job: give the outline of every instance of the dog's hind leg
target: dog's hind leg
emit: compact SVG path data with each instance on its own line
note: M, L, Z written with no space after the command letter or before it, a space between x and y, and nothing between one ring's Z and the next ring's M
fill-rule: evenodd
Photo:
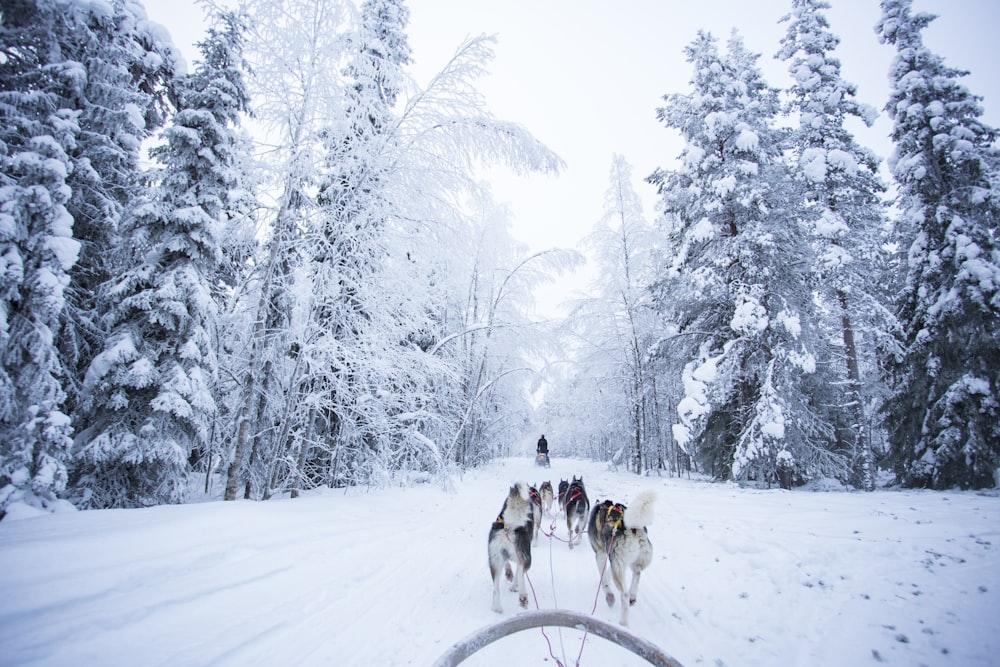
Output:
M630 606L635 605L637 600L637 591L642 571L641 567L633 567L633 572L631 584L629 592L629 598L628 602Z
M629 608L635 605L637 600L637 591L642 570L640 566L632 566L632 578L627 600L625 596L624 581L625 573L621 573L616 579L616 584L621 592L622 596L621 605L621 612L620 623L624 626L628 625Z
M503 612L501 601L501 588L502 580L505 576L509 580L514 580L510 565L507 551L496 533L492 533L488 545L488 562L493 585L492 611L499 613Z
M492 603L491 610L499 614L503 612L500 596L501 572L501 567L495 560L492 553L490 555L490 568L493 585L493 590Z
M528 605L528 598L525 586L525 581L524 568L518 565L515 576L517 585L518 601L521 608L527 609Z
M621 605L620 624L624 626L628 626L628 612L631 605L626 595L625 580L624 563L612 556L611 563L612 577L615 585L618 589L621 597Z
M524 526L514 531L514 553L517 560L517 565L515 577L517 582L517 586L520 606L526 609L528 605L528 598L525 587L525 572L530 569L532 561L531 554L531 526Z
M606 551L595 551L595 560L601 581L602 589L604 590L606 602L609 607L613 607L615 602L615 596L611 589L609 580L610 576L608 564L609 563Z
M495 576L493 580L493 596L491 610L497 613L502 613L503 611L502 605L500 599L501 594L500 589L500 578Z

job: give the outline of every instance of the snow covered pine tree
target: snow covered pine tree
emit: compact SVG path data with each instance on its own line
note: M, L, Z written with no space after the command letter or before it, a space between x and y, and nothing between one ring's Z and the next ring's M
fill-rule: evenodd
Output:
M29 3L13 13L4 5L0 31L0 519L20 504L49 510L57 505L67 483L72 431L63 385L69 375L56 348L70 270L77 260L80 244L73 238L73 220L66 207L72 192L66 183L73 169L71 156L79 134L78 115L70 102L81 94L87 77L80 63L62 55L54 24L60 21L58 9L50 3Z
M194 73L178 78L173 87L180 107L164 134L166 143L152 151L163 165L160 181L127 217L124 231L137 263L104 287L115 307L112 313L112 328L103 351L92 361L84 387L87 427L79 436L78 459L88 492L85 504L102 507L140 506L182 501L185 496L189 456L208 447L215 407L214 380L217 370L215 333L217 306L212 294L226 269L221 246L221 234L244 200L240 151L246 147L238 132L240 113L248 108L242 79L241 24L234 14L223 14L199 46L204 59Z
M786 61L793 81L788 108L799 117L790 139L792 153L798 167L792 171L802 191L804 222L813 242L815 295L825 303L821 311L831 314L825 327L832 332L840 328L841 350L829 347L825 353L832 357L843 355L842 374L827 385L831 395L813 407L830 406L829 419L837 428L837 439L845 441L851 452L851 482L870 491L875 483L875 463L866 407L871 391L865 391L863 371L874 377L874 339L888 337L894 318L885 306L878 279L881 249L885 246L881 193L886 189L877 176L878 160L871 151L859 146L844 122L851 116L871 125L877 115L875 109L856 100L856 87L842 79L840 63L833 53L840 40L831 33L824 11L830 7L826 0L792 0L792 12L782 19L790 23L777 56Z
M827 384L817 373L822 344L810 290L811 246L803 243L799 219L800 197L781 152L787 147L787 133L774 126L779 107L777 92L764 82L753 55L734 34L725 57L719 55L714 37L702 32L686 51L694 69L692 94L671 94L657 115L667 126L679 129L686 143L678 172L657 171L648 179L658 186L675 251L656 288L661 313L680 327L669 352L675 355L682 345L690 360L683 370L684 397L679 403L675 437L718 477L776 482L778 466L794 467L802 476L823 475L847 477L847 457L835 451L829 417L812 409L812 398Z
M957 81L966 73L949 67L923 44L921 32L935 17L911 11L911 0L882 0L882 17L875 29L882 41L894 45L897 53L890 70L891 94L886 110L894 122L892 137L896 147L889 163L898 186L897 204L903 216L899 223L909 248L907 279L898 304L904 330L904 353L889 365L893 393L885 408L896 472L902 482L910 486L980 488L994 485L994 472L1000 465L1000 334L1000 252L996 246L1000 223L997 168L1000 163L995 145L996 131L982 122L980 100Z

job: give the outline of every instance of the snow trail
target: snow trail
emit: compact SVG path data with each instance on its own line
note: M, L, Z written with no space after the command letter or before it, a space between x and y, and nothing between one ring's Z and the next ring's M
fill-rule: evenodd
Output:
M428 665L459 639L520 611L515 594L503 587L504 615L490 612L491 585L486 556L487 533L513 480L537 484L582 474L592 503L608 498L627 503L645 488L657 491L656 521L649 529L655 559L643 574L629 628L686 665L860 664L995 665L1000 646L994 623L1000 612L1000 498L995 494L884 491L871 494L742 489L735 486L607 471L605 464L555 459L548 470L534 468L531 459L499 461L455 479L455 494L427 485L404 489L317 491L295 500L194 504L146 509L80 512L0 522L0 666L131 665ZM540 607L591 613L600 575L587 539L577 548L541 535L528 574ZM465 665L553 663L542 631L530 630L500 640L469 659ZM582 649L581 665L646 665L641 659L600 638L588 636ZM554 653L565 665L573 664L581 648L581 631L547 628ZM608 608L600 594L594 616L617 624L619 608ZM565 541L565 521L558 517L555 534Z

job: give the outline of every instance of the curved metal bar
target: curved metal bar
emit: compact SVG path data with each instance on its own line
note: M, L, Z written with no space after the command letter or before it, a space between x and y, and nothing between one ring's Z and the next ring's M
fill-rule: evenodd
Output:
M658 647L623 628L581 613L564 610L553 609L523 612L493 625L482 628L456 643L435 662L432 667L454 667L486 646L502 638L521 631L546 626L558 626L584 630L614 643L637 655L656 667L683 667L678 661L662 652Z

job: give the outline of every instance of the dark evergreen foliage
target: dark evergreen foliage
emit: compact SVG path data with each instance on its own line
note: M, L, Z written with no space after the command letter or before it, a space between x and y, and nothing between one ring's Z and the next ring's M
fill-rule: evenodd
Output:
M163 166L157 183L132 205L122 227L125 254L136 262L102 287L108 301L114 304L104 350L93 360L83 389L86 425L78 437L76 454L83 506L138 506L182 501L186 494L189 459L209 449L215 413L216 340L218 284L226 282L230 267L223 254L223 235L232 229L231 221L246 219L245 154L248 146L239 133L240 114L247 111L247 97L242 79L241 30L239 17L223 14L200 46L203 58L193 74L178 78L172 85L179 107L164 135L165 143L152 152Z
M982 122L980 100L958 82L965 73L946 66L942 58L924 47L921 32L935 17L911 11L911 0L884 0L877 32L881 40L895 46L897 54L890 71L892 90L886 111L894 122L892 137L896 147L890 165L899 187L897 204L903 215L899 225L908 248L906 283L897 303L904 330L903 353L887 365L893 394L885 407L895 469L901 481L911 486L980 488L994 484L994 472L1000 465L1000 405L996 399L1000 381L1000 253L997 244L1000 214L997 192L995 130Z

